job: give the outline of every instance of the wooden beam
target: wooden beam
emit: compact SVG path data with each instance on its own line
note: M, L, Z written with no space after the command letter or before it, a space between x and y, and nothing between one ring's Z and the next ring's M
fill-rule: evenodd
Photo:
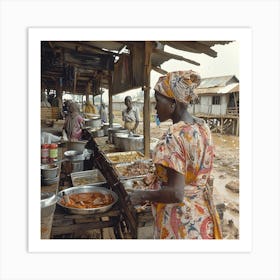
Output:
M153 70L163 75L166 75L168 72L163 69L162 69L158 67L152 67L152 71Z
M77 69L75 66L74 73L74 81L73 90L73 94L76 94L77 78L77 74L78 76Z
M151 63L152 43L151 41L146 41L145 44L145 55L144 76L144 84L143 88L144 92L144 110L143 115L144 121L143 120L144 141L144 153L146 157L150 157L150 81Z
M113 92L112 88L113 72L109 72L108 81L109 87L108 85L109 89L108 93L109 101L109 105L108 103L109 111L109 127L113 127L113 110L112 93Z
M185 57L170 53L169 52L163 51L159 49L152 50L154 51L152 52L157 53L169 59L173 58L173 59L185 61L191 64L193 64L199 66L200 66L200 63L197 62L186 58Z
M90 87L91 89L91 82L88 82L86 88L86 99L87 103L89 100L89 95L91 91Z

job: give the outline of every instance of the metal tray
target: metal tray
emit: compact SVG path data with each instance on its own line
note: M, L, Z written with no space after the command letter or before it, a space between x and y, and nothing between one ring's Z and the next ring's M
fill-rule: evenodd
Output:
M94 170L83 171L71 173L71 178L73 186L75 187L83 185L91 185L99 183L106 183L106 180L102 174L99 169L92 169Z
M136 151L129 151L127 152L123 152L107 153L106 156L111 163L113 164L128 163L132 163L138 161L147 160L144 155L143 153Z
M133 166L136 164L142 164L140 163L148 164L153 168L154 166L152 160L143 160L143 161L132 163L123 163L114 165L115 168L118 175L121 180L124 179L142 178L144 178L147 174L147 172L144 172L140 174L135 174L128 176L124 174L124 169L127 169L128 167L133 169Z
M108 211L118 200L118 197L116 193L104 187L100 187L99 185L94 185L90 186L86 185L88 186L82 186L69 188L59 192L57 196L58 200L57 204L63 208L68 212L74 214L80 214L84 215L88 214L101 213ZM86 209L68 207L60 203L63 197L63 192L67 195L75 194L80 193L86 193L97 192L105 194L110 194L112 195L114 200L111 204L105 206L94 208L84 208Z

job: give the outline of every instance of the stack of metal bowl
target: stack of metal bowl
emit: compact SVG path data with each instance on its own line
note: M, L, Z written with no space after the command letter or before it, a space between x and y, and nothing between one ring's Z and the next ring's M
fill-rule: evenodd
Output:
M50 185L55 183L58 182L59 178L59 170L58 165L54 164L45 164L41 165L41 173L42 181L43 185Z
M50 239L52 226L53 218L58 198L55 194L51 193L42 193L41 196L41 239Z

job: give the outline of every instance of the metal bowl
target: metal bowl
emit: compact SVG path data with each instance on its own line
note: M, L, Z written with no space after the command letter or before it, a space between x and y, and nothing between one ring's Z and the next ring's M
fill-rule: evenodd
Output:
M45 217L50 215L54 213L55 207L57 202L57 198L55 194L51 193L41 193L41 213L42 217Z
M55 164L43 164L45 165L41 165L41 174L44 179L53 179L57 177L58 173L58 166Z
M118 197L116 193L104 187L99 186L104 184L98 184L100 185L96 185L88 186L90 185L84 186L72 187L58 193L58 200L57 204L64 208L67 212L74 214L87 214L102 213L107 211L118 201ZM99 192L105 194L111 194L113 197L114 201L110 204L105 206L94 208L88 208L84 209L68 207L60 203L60 202L63 197L63 192L67 195L82 193Z
M83 153L83 152L88 141L80 140L82 141L75 141L67 142L67 150L73 150L77 151L81 153Z
M43 186L49 186L58 182L59 180L59 176L58 176L54 178L46 178L42 177L42 182Z

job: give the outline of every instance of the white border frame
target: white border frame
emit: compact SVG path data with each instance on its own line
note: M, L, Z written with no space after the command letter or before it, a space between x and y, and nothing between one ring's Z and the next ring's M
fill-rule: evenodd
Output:
M251 197L252 177L252 150L246 148L252 141L252 117L251 102L252 96L251 83L252 72L251 59L252 50L251 37L251 30L247 28L189 28L183 27L173 28L169 27L161 28L104 28L29 28L29 72L29 108L34 108L29 113L29 186L40 185L40 174L37 170L40 163L40 149L34 151L34 147L40 147L40 127L37 127L40 119L40 97L37 93L40 89L40 42L46 40L54 40L65 41L70 40L74 41L122 40L125 36L125 40L187 40L182 34L188 34L188 40L237 40L240 45L240 89L241 93L240 110L240 216L240 238L236 240L124 240L78 240L40 240L40 212L38 200L40 189L29 189L29 252L36 252L250 252L252 244L251 234L252 216ZM30 210L38 208L36 211Z
M113 280L149 279L158 280L207 279L220 280L229 279L280 280L279 264L280 260L279 241L280 231L279 152L280 102L279 95L280 59L279 55L280 43L280 5L278 0L210 0L206 1L200 0L169 1L161 0L100 1L74 0L68 1L60 0L54 1L0 0L0 53L1 57L0 70L1 79L0 88L0 126L2 134L0 140L1 155L0 160L0 220L1 224L0 235L0 280L25 279L31 280L46 279L64 279L71 280L96 279ZM244 148L253 149L253 222L252 249L250 253L203 253L147 254L141 253L109 254L82 253L78 254L36 253L28 253L27 234L28 181L27 156L28 125L27 112L33 108L28 107L27 76L28 51L27 36L27 28L34 26L68 27L73 26L136 26L141 24L148 27L154 25L158 26L219 27L251 27L253 35L253 51L252 55L253 67L252 85L253 91L252 101L253 119L253 142ZM11 207L9 199L12 195L17 207ZM14 172L14 167L15 159L18 166L23 167ZM16 128L16 135L12 137L6 137L7 133L12 134ZM11 98L13 102L13 114L10 106ZM29 186L35 190L38 186ZM20 124L15 127L10 124Z

